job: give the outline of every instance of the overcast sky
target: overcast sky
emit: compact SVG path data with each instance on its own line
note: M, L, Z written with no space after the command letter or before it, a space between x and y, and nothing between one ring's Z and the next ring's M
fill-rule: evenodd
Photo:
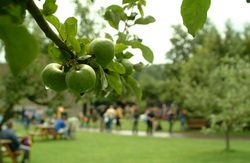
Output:
M138 35L139 37L143 38L143 43L149 46L153 50L155 57L154 63L162 63L166 62L165 53L169 50L171 46L169 40L171 36L172 32L171 26L177 24L182 24L182 21L180 13L180 7L182 0L147 0L147 5L145 9L145 15L151 15L156 18L156 22L152 24L144 26L139 26L132 29L131 32ZM245 0L213 0L209 11L208 16L217 27L223 32L224 24L229 18L234 25L234 27L240 30L246 23L250 22L250 4L247 4ZM72 16L74 10L73 6L70 5L69 0L57 0L57 4L59 5L56 15L63 21L68 17ZM107 6L114 3L119 4L123 1L121 0L96 0L97 6ZM131 60L136 63L137 61L142 60L141 55L138 55ZM104 30L107 31L113 31L109 28Z

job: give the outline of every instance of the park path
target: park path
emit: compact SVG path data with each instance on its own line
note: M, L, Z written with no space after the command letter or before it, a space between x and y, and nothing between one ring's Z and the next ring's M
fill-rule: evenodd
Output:
M112 130L114 131L110 132L111 134L118 135L131 136L136 135L142 137L148 136L145 131L138 131L138 133L137 134L133 134L132 131L128 130ZM152 135L150 136L156 137L167 138L171 137L171 134L162 132L156 132ZM80 131L84 131L91 132L99 133L100 131L99 129L89 128L81 128ZM106 131L102 131L107 133L109 132Z
M224 137L223 135L217 136L219 135L208 135L198 132L180 132L169 134L171 133L165 132L154 132L152 136L151 134L151 137L162 138L172 138L170 137L179 138L194 138L211 139L224 139ZM131 136L135 136L144 137L148 136L145 131L138 131L138 133L137 134L133 134L132 131L128 130L113 130L110 134L118 135ZM89 132L100 133L100 131L99 129L91 128L80 128L79 131ZM244 140L250 140L250 135L248 136L234 136L230 137L233 139ZM103 133L108 133L107 131L103 131Z

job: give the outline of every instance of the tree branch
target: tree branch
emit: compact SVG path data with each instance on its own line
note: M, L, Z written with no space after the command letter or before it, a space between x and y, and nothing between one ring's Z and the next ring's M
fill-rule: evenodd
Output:
M38 105L43 105L47 106L49 104L49 100L45 101L39 101L33 96L28 96L27 94L27 98L32 102Z
M54 32L50 27L47 22L44 18L39 9L36 5L33 0L27 0L26 3L26 7L29 12L33 17L38 25L49 39L50 39L57 45L60 50L62 50L66 52L70 55L72 59L74 58L74 54L73 53L68 47Z

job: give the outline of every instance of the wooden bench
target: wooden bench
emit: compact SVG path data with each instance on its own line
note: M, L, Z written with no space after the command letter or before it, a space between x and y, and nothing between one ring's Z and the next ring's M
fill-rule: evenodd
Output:
M206 126L207 124L207 120L201 118L197 119L199 118L195 119L189 119L187 122L187 127L191 129L201 129L201 128Z
M10 157L13 163L17 163L18 162L17 160L18 156L22 154L22 151L20 150L13 152L10 147L11 142L12 144L11 140L5 139L0 139L2 147L1 150L3 158L4 157Z

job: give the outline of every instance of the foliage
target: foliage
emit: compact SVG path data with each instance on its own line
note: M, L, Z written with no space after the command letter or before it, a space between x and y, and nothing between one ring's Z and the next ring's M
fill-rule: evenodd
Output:
M17 75L17 74L35 59L38 53L38 45L35 39L28 32L26 28L19 26L17 26L13 23L6 17L1 17L0 20L1 24L0 25L0 37L3 41L5 45L5 50L6 54L5 55L6 59L9 64L13 74ZM23 49L25 46L25 52Z
M83 37L92 38L99 37L100 35L100 30L104 28L104 23L99 21L102 20L101 17L103 15L104 9L101 9L95 12L95 10L93 13L92 9L95 2L92 1L94 0L84 0L86 1L79 0L75 0L73 1L75 4L75 15L78 19L79 21L78 25L79 24L78 32L77 34L79 38Z
M115 57L111 66L105 67L96 66L95 57L88 57L88 45L92 38L87 33L90 31L94 33L92 28L86 28L95 25L94 21L88 18L90 14L89 8L82 5L89 6L93 1L88 1L84 4L77 0L73 1L77 5L76 14L80 16L82 20L80 24L91 24L85 28L78 29L78 22L76 18L72 17L67 18L63 24L54 14L58 7L55 0L45 0L41 12L37 7L33 0L25 1L2 1L0 10L1 18L1 39L5 42L6 58L10 66L12 72L16 75L35 59L38 52L38 46L32 37L27 31L25 26L17 26L24 21L25 15L25 10L28 10L48 38L55 42L49 46L49 53L54 62L61 63L65 72L79 64L88 64L93 67L93 65L98 77L96 88L92 91L98 96L102 94L109 94L113 91L121 95L131 90L127 87L133 87L138 100L140 101L141 91L137 83L131 76L128 78L123 76L122 65L118 64L124 58L128 59L134 55L128 50L132 48L141 50L143 56L148 62L153 63L153 54L149 47L145 46L140 38L129 33L129 28L135 25L145 25L155 22L154 17L145 14L143 9L146 5L146 0L123 0L121 6L117 5L111 5L105 9L104 17L108 22L110 26L117 30L117 38L113 38L108 33L106 36L115 42ZM193 36L202 27L206 20L206 14L210 5L210 0L195 1L183 0L181 11L184 22L190 32ZM22 44L16 43L11 35L12 34L23 38ZM24 46L28 48L24 55L20 50L19 51L20 56L26 55L26 57L18 57L16 52ZM50 28L47 22L54 26L58 33L56 35ZM111 80L114 76L117 80ZM81 35L77 35L79 30Z
M36 60L33 64L29 65L29 69L26 70L28 71L22 72L17 76L13 76L13 74L8 71L5 74L1 79L0 88L1 95L0 98L1 102L0 104L0 108L4 108L0 112L4 113L5 119L1 122L0 126L9 118L12 116L12 111L13 107L21 101L21 99L25 98L36 103L41 104L45 103L47 105L48 101L47 93L44 87L40 78L40 72L42 68L42 64L41 60Z
M162 103L164 103L166 102L162 100L161 97L163 93L162 90L163 85L164 87L164 81L166 78L165 74L164 73L164 65L152 65L147 67L146 67L140 72L135 73L135 78L137 79L141 86L142 90L142 101L146 103L148 104L146 105L158 105Z
M76 18L72 17L67 18L64 23L61 23L58 18L53 15L57 9L56 1L46 0L41 13L32 0L28 0L24 4L20 2L15 3L16 7L23 10L27 9L34 18L40 27L45 33L47 37L51 39L54 43L49 46L49 54L54 61L60 63L66 72L72 67L74 67L78 64L87 64L93 67L101 80L97 80L96 88L92 90L98 96L102 94L109 94L113 91L121 95L125 93L130 87L135 88L134 90L138 100L140 100L141 91L135 80L131 77L123 76L123 67L120 63L124 58L128 59L133 56L127 49L130 47L140 49L145 59L152 63L153 59L153 53L148 47L142 44L142 40L136 36L129 33L129 27L133 26L137 24L144 25L151 23L155 21L152 16L144 16L143 7L147 3L144 1L140 1L128 2L124 1L122 6L114 5L109 6L105 11L104 17L109 23L113 27L117 30L118 37L116 40L109 35L106 36L114 42L116 42L115 51L116 56L112 62L112 64L106 67L100 67L93 56L89 58L88 45L93 38L89 38L86 32L92 31L93 27L86 29L86 31L80 30L82 34L78 35L78 22ZM87 18L90 12L87 7L83 7L80 1L74 1L77 5L76 13L81 15L85 13L82 22L86 24L89 23L94 26L95 22ZM18 74L23 68L17 65L16 63L8 62L14 74ZM18 60L18 63L22 63L26 65L31 62L37 53L31 52L32 56L26 58L27 62L22 61L23 58ZM11 8L12 2L4 3L2 10L5 10ZM58 32L58 36L51 30L46 21L53 25ZM14 16L21 20L18 23L22 22L24 18L24 14L20 14ZM9 13L3 12L3 16L7 19L10 17ZM15 56L7 57L10 55L6 54L6 58L9 58L15 61ZM124 32L120 32L121 26L122 23L124 27ZM3 40L5 44L7 49L7 44L6 40ZM2 24L3 28L7 28L6 25ZM10 22L14 25L17 21ZM84 32L87 36L82 36ZM114 76L116 80L111 80ZM91 2L87 2L89 6ZM125 87L121 87L122 83ZM33 44L31 47L35 47ZM31 36L27 33L26 35Z
M211 124L210 128L215 130L219 129L225 133L227 144L227 149L229 149L229 133L235 130L242 129L248 120L249 111L248 104L250 86L249 69L249 61L248 52L244 49L248 49L249 46L243 42L248 42L248 34L249 29L247 26L244 30L244 34L241 34L233 29L229 21L226 25L226 30L224 36L218 33L215 27L211 24L207 24L204 29L187 47L190 46L190 53L186 55L185 48L178 48L180 44L173 44L174 46L167 56L177 54L181 54L181 49L187 57L183 57L166 66L169 77L166 83L168 87L173 88L174 89L168 89L171 93L166 95L167 100L172 100L180 106L188 109L192 117L197 116L206 118L210 120ZM185 42L186 37L180 37L178 38L174 35L172 40L177 38L178 42ZM175 28L176 32L180 30L179 28ZM174 68L178 66L178 70Z

